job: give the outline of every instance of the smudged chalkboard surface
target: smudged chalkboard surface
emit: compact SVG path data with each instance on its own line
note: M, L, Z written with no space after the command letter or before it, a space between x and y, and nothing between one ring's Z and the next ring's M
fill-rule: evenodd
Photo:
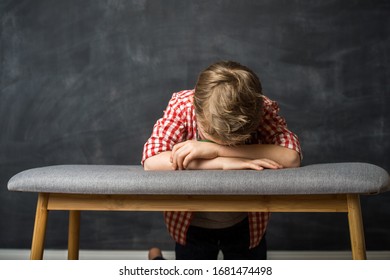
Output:
M251 0L191 1L171 0L95 1L5 0L0 3L1 28L0 33L0 205L2 217L0 221L0 248L26 248L30 247L36 199L36 195L7 192L6 184L11 176L27 168L58 164L139 164L144 143L150 134L154 123L161 115L173 92L194 87L199 71L218 60L235 60L251 68L260 76L266 95L278 102L291 130L299 135L304 153L304 164L328 162L362 161L376 164L390 170L390 90L388 80L390 76L389 47L390 5L388 1L319 1ZM146 249L152 245L172 249L173 244L165 229L161 213L116 213L92 212L82 214L81 249ZM341 250L350 248L347 221L344 214L274 214L267 235L270 250ZM390 250L390 225L387 221L390 210L390 195L362 198L368 250ZM66 248L66 213L50 213L46 246L50 248Z

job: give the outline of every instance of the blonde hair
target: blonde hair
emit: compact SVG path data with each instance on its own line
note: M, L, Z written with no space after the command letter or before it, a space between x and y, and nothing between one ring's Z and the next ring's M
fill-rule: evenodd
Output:
M238 63L230 61L223 61L213 64L200 73L195 89L194 102L195 111L198 123L200 123L204 132L227 145L235 145L244 142L250 138L252 133L259 127L261 121L262 103L262 89L260 81L256 74L248 68Z

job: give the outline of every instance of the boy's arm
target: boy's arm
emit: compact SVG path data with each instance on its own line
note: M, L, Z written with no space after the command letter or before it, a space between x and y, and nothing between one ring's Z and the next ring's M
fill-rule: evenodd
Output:
M241 145L233 147L225 146L218 146L218 156L235 157L242 157L252 159L261 158L265 158L273 160L281 164L284 168L288 168L299 167L301 162L300 154L295 150L278 145L272 144L255 144L251 145Z
M201 170L211 169L224 170L242 170L247 169L258 170L262 170L266 168L269 169L276 169L283 168L279 164L271 160L267 159L248 159L244 158L224 157L219 157L212 159L196 159L190 162L186 168L186 169Z
M277 169L281 167L275 162L271 160L265 159L251 159L228 157L218 157L210 159L196 159L191 161L185 168L177 166L174 166L171 160L171 151L167 151L151 157L145 160L144 165L144 170L168 170L183 169L212 170L210 169L219 170L233 170L244 169L263 170L264 168L273 169Z
M146 159L143 164L144 168L144 170L150 171L151 170L174 170L174 169L171 162L170 161L171 155L171 151L165 151L153 156Z
M174 169L186 169L193 160L206 159L213 159L218 157L237 158L252 160L261 159L268 159L278 163L278 168L285 167L285 168L298 167L300 166L300 154L294 150L277 145L271 144L257 144L249 145L225 146L213 143L204 142L189 140L176 145L175 146L171 155L171 159Z

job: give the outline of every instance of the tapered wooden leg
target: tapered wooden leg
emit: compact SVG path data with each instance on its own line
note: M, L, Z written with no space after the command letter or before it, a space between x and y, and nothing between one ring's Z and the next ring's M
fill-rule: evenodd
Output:
M30 259L35 260L39 260L43 259L43 254L45 237L46 231L48 212L47 206L48 204L49 194L43 193L39 193L36 211L35 221L33 235L31 251Z
M352 249L352 256L354 260L362 260L366 259L366 251L365 244L364 231L360 203L360 199L358 194L347 194L348 211L348 215L350 234Z
M68 259L71 260L77 260L79 257L79 246L80 224L80 211L75 210L71 210L70 212L69 210L69 222L68 243Z

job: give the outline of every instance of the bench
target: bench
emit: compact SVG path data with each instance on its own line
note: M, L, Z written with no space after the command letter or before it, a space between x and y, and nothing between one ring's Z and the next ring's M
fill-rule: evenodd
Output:
M344 212L348 214L348 218L353 259L366 259L366 252L360 202L360 195L378 194L390 190L389 175L383 168L367 163L333 163L329 164L317 164L291 169L266 170L261 171L243 170L224 171L220 170L204 171L199 170L187 171L144 171L141 166L95 165L59 165L31 169L18 173L9 180L7 188L11 191L33 192L38 193L38 198L30 259L42 259L43 255L48 211L63 210L69 211L68 259L78 259L79 249L80 211L214 211L255 212L259 211L280 212Z

